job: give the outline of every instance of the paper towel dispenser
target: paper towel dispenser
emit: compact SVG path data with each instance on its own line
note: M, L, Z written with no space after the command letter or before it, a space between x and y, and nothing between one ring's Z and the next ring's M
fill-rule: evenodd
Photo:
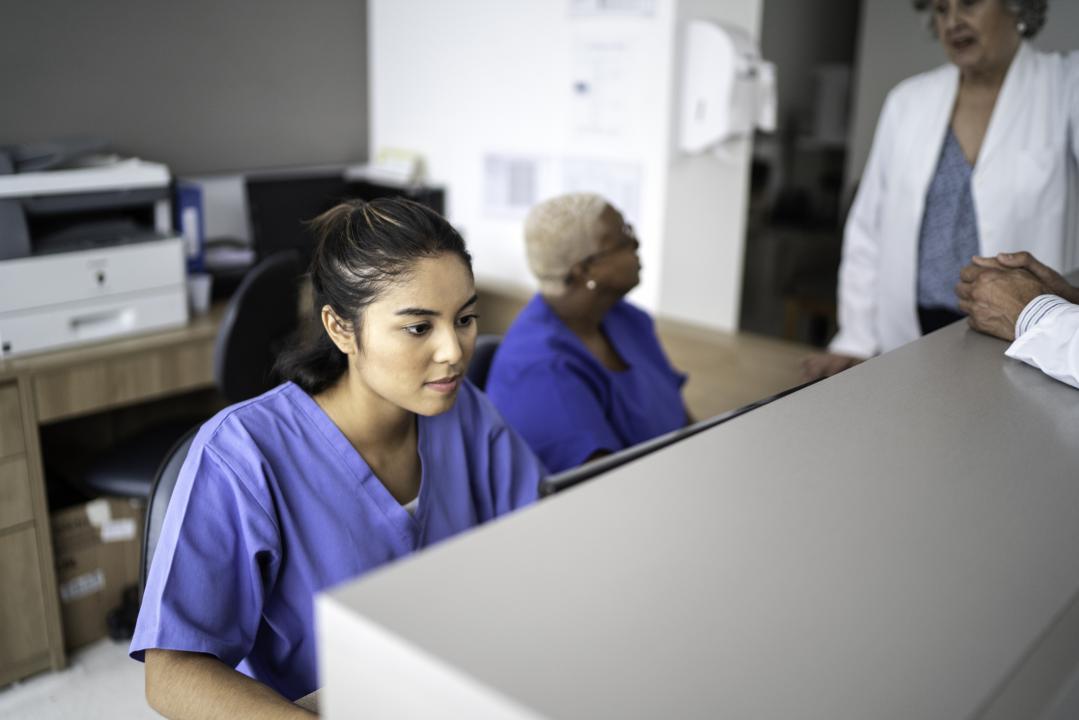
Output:
M754 40L742 29L706 20L690 20L686 28L682 87L681 120L679 148L687 153L698 153L730 140L750 137L756 129L773 131L776 123L776 85L774 64L761 59Z

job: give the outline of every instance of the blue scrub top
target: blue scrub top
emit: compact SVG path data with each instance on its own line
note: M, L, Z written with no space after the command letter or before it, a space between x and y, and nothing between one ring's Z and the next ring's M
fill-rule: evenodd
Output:
M495 354L487 383L487 393L502 415L526 440L552 474L579 465L597 451L617 451L684 426L688 417L680 394L687 377L672 367L661 347L650 317L624 300L615 305L602 320L602 329L629 369L618 373L605 368L554 312L541 295L536 295L518 315Z
M339 429L311 397L289 382L255 399L227 408L201 427L186 458L170 502L149 575L130 652L139 661L148 647L209 653L293 700L317 689L313 594L534 501L545 470L521 438L505 424L484 395L465 381L451 410L434 417L418 416L418 449L423 470L415 518L393 498Z

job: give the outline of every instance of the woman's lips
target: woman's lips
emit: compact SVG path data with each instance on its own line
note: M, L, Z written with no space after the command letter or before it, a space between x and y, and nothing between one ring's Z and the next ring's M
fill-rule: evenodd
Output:
M967 36L950 39L949 42L950 46L957 51L961 51L967 49L975 44L975 38L968 36Z
M459 384L461 376L458 375L450 377L442 378L425 383L425 386L437 392L444 393L450 393L456 390Z

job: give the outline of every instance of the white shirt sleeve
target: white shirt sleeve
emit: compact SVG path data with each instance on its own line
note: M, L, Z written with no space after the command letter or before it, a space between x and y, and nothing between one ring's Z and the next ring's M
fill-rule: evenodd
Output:
M1079 305L1070 303L1054 295L1041 295L1028 304L1018 318L1015 331L1016 339L1006 351L1007 356L1021 361L1041 370L1047 375L1079 389Z

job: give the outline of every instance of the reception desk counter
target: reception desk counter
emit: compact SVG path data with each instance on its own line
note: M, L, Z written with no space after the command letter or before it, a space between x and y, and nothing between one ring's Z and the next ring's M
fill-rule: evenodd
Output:
M1003 356L1005 344L957 324L416 556L322 595L318 603L322 711L326 717L611 718L822 718L1079 718L1079 392Z

